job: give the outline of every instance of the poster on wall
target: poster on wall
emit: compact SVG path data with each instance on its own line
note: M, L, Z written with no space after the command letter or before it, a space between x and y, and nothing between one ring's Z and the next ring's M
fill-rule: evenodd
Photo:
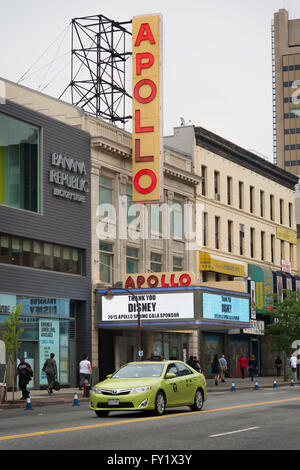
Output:
M251 293L251 308L250 312L251 314L251 319L255 320L256 318L256 288L255 281L251 281L250 283Z
M59 331L59 320L55 320L44 318L39 319L39 335L40 355L39 353L40 361L40 384L43 385L48 383L46 374L41 370L45 362L50 356L51 353L54 353L58 371L58 379L59 377L59 342L60 338Z

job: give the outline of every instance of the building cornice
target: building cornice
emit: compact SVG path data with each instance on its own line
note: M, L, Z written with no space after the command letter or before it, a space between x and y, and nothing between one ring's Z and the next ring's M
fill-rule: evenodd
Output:
M298 177L288 172L264 159L249 151L240 147L201 127L195 127L196 145L206 149L218 155L265 177L281 185L293 190L298 181Z

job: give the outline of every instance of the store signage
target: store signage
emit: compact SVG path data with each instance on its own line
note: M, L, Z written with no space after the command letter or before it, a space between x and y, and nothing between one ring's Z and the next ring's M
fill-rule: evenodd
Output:
M229 261L228 259L216 256L213 256L208 253L204 252L200 252L200 263L199 267L200 271L212 271L224 274L240 277L245 277L245 265L236 261Z
M244 333L249 334L260 335L264 335L265 328L264 327L264 321L256 320L250 320L251 327L249 328L244 328L243 331Z
M282 271L284 272L291 273L291 263L289 261L283 260L282 261Z
M140 311L140 316L143 321L148 320L152 321L163 320L180 320L194 317L194 297L192 292L188 293L176 293L160 294L148 293L134 296L128 295L114 295L114 298L108 299L102 295L102 321L121 322L137 321L138 317L138 304Z
M271 270L267 268L263 268L255 265L249 264L248 267L248 274L251 280L255 282L255 303L257 311L262 312L266 310L270 310L272 307L270 304L272 303L273 285L273 275Z
M234 297L229 295L219 295L207 293L203 293L203 318L211 319L220 321L249 322L249 299L247 298Z
M162 140L161 69L161 63L162 37L161 33L162 21L161 15L150 15L146 16L134 17L132 21L133 86L132 113L133 118L132 141L133 154L132 165L132 179L133 183L132 200L136 202L162 202L162 169L163 151Z
M51 155L51 164L54 168L49 171L49 183L54 184L53 195L75 201L81 202L85 202L86 198L85 194L89 192L89 184L86 175L85 163L72 158L64 156L60 153L53 152ZM73 190L77 191L79 192L74 192Z
M177 272L155 273L133 274L127 275L123 280L123 287L127 289L144 288L169 287L184 287L189 286L195 284L195 276L193 272L183 272L179 271Z
M39 355L40 359L40 384L47 384L47 379L46 374L41 370L46 360L46 359L50 358L50 354L54 353L58 371L58 379L59 377L59 352L60 338L59 327L60 323L59 320L45 319L39 318L39 345L40 351Z
M276 232L276 236L277 238L288 242L293 244L297 244L297 233L288 229L281 227L277 227Z

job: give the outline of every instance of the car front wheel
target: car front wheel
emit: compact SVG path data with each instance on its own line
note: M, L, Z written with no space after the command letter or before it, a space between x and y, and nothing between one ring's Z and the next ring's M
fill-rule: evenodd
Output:
M96 415L99 417L107 417L109 415L109 411L103 410L104 411L100 410L95 410Z
M192 410L195 411L199 411L202 409L203 405L203 393L201 389L199 387L196 391L194 399L194 403L191 407Z
M161 416L165 413L166 405L166 399L164 393L161 391L159 391L156 396L155 403L155 413L157 416Z

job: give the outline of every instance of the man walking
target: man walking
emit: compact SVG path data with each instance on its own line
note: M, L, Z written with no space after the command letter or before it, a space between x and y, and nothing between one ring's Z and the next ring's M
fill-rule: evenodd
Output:
M85 353L83 356L82 362L81 360L79 364L79 368L80 382L79 388L81 391L85 380L87 380L89 384L91 384L91 380L92 370L91 362L88 359L88 357Z
M54 383L57 376L57 367L55 359L54 360L55 354L51 353L49 358L45 361L42 371L46 373L47 377L48 385L48 394L52 394L53 392Z
M25 358L21 356L20 361L20 362L17 368L15 376L19 376L19 387L22 392L22 396L21 400L27 398L29 394L27 390L27 385L31 379L33 375L33 372L31 367L29 363L25 362Z
M220 366L220 373L221 381L224 382L225 382L225 373L227 369L227 362L224 355L223 354L219 360Z

